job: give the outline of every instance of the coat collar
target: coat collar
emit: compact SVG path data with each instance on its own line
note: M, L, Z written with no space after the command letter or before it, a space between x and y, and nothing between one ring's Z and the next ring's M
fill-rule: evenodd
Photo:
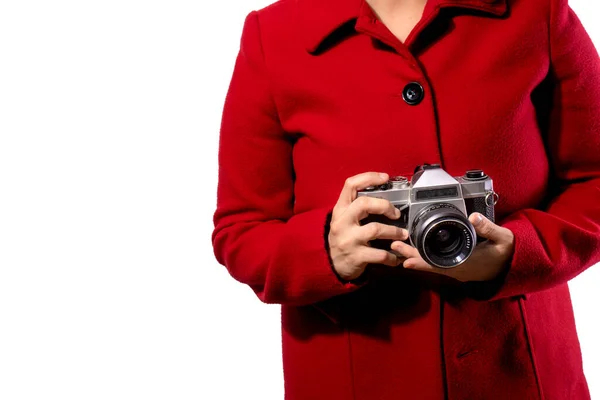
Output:
M324 40L341 27L352 20L356 20L362 17L370 19L374 15L365 0L296 0L302 24L300 28L304 30L305 46L308 52L312 53L316 51ZM507 7L507 0L428 0L426 10L436 7L455 7L472 9L499 16L505 14Z

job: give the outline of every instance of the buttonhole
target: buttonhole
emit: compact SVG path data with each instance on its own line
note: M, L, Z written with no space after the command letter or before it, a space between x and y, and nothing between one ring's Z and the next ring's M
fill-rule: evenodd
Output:
M459 359L463 358L467 356L478 352L478 350L466 350L468 351L464 351L456 355L457 359Z

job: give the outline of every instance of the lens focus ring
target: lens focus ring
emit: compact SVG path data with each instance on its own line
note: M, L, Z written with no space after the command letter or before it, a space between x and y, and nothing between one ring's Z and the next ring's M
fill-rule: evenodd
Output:
M411 241L425 261L432 265L442 268L451 268L462 264L472 253L476 240L476 233L465 215L456 207L448 203L437 203L422 210L414 220L411 231Z

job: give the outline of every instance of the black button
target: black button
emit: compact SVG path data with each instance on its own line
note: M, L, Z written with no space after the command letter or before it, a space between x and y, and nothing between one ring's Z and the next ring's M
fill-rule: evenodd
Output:
M419 104L422 100L424 96L424 89L419 83L415 82L411 82L406 85L402 92L402 96L405 102L410 105L415 105Z

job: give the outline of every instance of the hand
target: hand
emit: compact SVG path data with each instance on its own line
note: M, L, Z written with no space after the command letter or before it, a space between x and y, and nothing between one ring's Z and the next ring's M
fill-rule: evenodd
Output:
M472 254L466 262L454 268L445 269L431 266L422 259L416 248L402 242L397 241L392 243L391 248L407 258L403 264L404 268L432 272L448 276L462 282L491 280L498 276L503 269L507 267L514 251L514 234L509 230L495 224L479 213L472 213L469 218L478 235L489 240L476 246Z
M381 264L394 267L400 264L404 259L388 251L370 247L368 242L375 239L407 240L409 232L395 226L372 222L361 227L360 221L370 214L380 214L394 220L400 218L400 211L387 200L369 197L357 197L357 192L369 186L383 184L388 181L388 175L383 173L367 172L347 179L336 204L333 209L328 238L331 257L335 271L345 280L352 280L357 278L362 274L369 263Z

